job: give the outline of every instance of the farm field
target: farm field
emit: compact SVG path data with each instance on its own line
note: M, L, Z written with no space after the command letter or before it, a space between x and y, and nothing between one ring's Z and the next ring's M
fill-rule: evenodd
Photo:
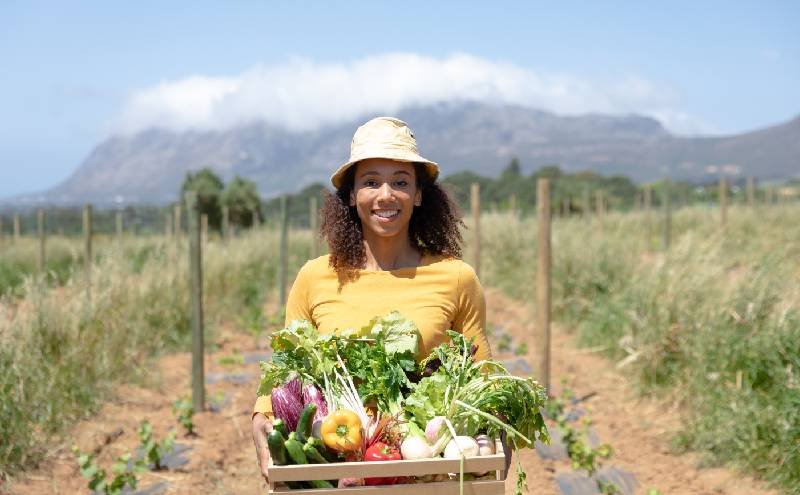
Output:
M761 484L712 466L721 465L751 473L789 493L798 493L800 418L800 283L800 229L796 223L800 207L790 204L780 208L731 208L726 228L720 228L717 209L697 207L680 210L673 214L669 250L664 247L660 213L610 213L602 217L558 219L553 224L553 309L559 325L554 332L553 382L563 378L578 395L597 392L587 404L601 438L617 450L609 462L637 474L641 489L657 488L663 493L761 493ZM74 441L85 450L102 443L102 435L122 426L124 433L101 450L100 463L108 465L119 449L135 445L135 425L147 417L161 433L174 424L171 403L189 393L188 324L188 291L185 240L146 237L101 243L92 266L91 298L87 298L78 240L59 240L68 260L62 275L9 283L0 310L0 334L4 340L0 356L0 465L12 493L71 492L85 486L69 448ZM235 356L264 351L266 331L282 321L275 303L278 233L265 228L226 242L209 242L204 259L209 373L258 372ZM534 359L537 343L531 339L535 265L535 219L491 212L481 219L481 279L487 290L490 323L508 331L491 336L496 353ZM182 470L142 475L142 485L169 481L168 493L187 492L211 484L218 493L257 493L260 489L249 431L249 411L256 391L253 383L208 385L211 399L219 389L229 401L218 413L197 414L199 438L179 441L193 446L190 463ZM529 452L523 455L532 493L554 493L553 474L567 465L542 461ZM295 273L310 254L310 233L299 229L290 233L289 274ZM8 252L25 263L35 260L35 248L3 245L3 260Z

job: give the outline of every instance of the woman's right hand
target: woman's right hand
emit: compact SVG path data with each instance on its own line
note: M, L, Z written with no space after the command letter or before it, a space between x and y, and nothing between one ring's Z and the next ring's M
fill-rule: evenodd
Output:
M256 413L253 417L252 421L253 437L258 463L260 467L262 476L267 484L269 483L268 469L270 456L267 441L267 436L273 430L271 420L265 415L261 413Z

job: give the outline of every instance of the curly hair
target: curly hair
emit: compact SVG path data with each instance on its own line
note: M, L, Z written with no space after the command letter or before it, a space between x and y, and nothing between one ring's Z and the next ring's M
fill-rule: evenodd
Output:
M414 163L417 186L421 192L421 206L415 206L410 220L408 233L412 244L421 254L438 255L461 258L463 240L460 229L464 225L459 209L442 187L430 178L422 164ZM333 193L327 192L321 214L320 234L328 241L330 255L330 265L340 277L352 278L352 274L366 263L366 252L363 242L362 226L356 207L349 206L350 195L354 187L355 165L345 173L341 186Z

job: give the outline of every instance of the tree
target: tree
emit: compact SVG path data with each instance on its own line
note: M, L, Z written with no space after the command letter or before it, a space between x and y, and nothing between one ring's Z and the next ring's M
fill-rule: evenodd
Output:
M181 200L186 192L191 190L197 193L198 206L200 213L208 216L208 220L210 228L220 229L222 220L221 205L220 201L224 185L223 181L209 168L204 168L194 173L188 172L181 188Z
M254 225L254 214L258 215L258 219L262 219L261 212L261 200L255 182L249 179L243 178L237 175L228 184L222 194L222 204L228 208L230 217L231 224L246 227Z

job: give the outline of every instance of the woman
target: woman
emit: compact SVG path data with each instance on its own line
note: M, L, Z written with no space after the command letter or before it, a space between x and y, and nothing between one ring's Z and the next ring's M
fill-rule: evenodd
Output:
M447 329L453 329L475 339L477 346L476 360L490 358L490 350L485 334L485 303L482 289L474 270L461 260L461 224L455 206L446 193L436 182L439 166L419 155L413 134L405 123L395 118L378 117L359 127L352 140L350 160L339 168L330 180L337 191L327 197L322 212L321 232L328 242L330 254L307 262L299 272L288 297L285 323L298 319L310 320L322 333L349 328L359 329L373 318L396 310L416 323L421 335L418 359L424 358L435 347L448 340ZM253 435L262 475L268 480L268 453L266 437L271 428L272 411L269 397L259 397L254 408Z

